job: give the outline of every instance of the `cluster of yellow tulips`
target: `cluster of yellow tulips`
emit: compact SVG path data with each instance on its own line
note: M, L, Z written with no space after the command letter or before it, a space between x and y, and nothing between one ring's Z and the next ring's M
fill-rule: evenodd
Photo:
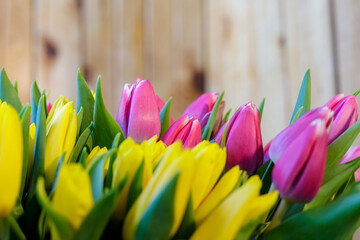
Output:
M244 105L234 116L233 124L221 115L224 105L222 100L223 94L213 94L205 95L192 105L184 116L174 122L170 114L170 99L166 104L154 94L150 83L138 79L135 84L125 86L117 119L113 119L105 108L101 92L101 82L99 78L95 94L89 89L79 69L77 80L78 92L77 106L61 95L53 105L46 101L46 93L40 91L35 81L31 89L31 103L24 105L19 100L16 84L12 85L3 69L0 74L0 239L194 239L291 239L306 235L308 225L319 224L306 219L321 219L325 212L338 211L339 206L360 203L360 188L355 184L353 188L343 185L359 164L346 165L341 169L350 173L342 179L327 185L325 189L338 186L331 194L331 198L317 199L307 204L300 201L294 205L295 197L291 199L278 193L271 181L272 161L263 161L262 142L258 126L253 128L249 139L254 139L254 155L244 156L236 163L237 156L232 149L231 157L227 154L230 141L237 141L234 136L227 137L228 128L233 130L240 124L259 124L262 108L258 111L253 104ZM191 111L203 110L201 102L207 102L210 108L197 116L188 117ZM296 194L310 198L306 190L297 190ZM355 218L347 212L340 216L351 221ZM328 217L322 223L335 224L334 218ZM144 98L155 103L148 106L140 101ZM282 177L282 173L276 173L276 181ZM348 130L347 135L355 134L356 130ZM301 222L304 227L295 227ZM349 228L358 224L348 224ZM320 234L315 231L314 238ZM337 168L330 173L337 173ZM351 212L358 214L358 210Z

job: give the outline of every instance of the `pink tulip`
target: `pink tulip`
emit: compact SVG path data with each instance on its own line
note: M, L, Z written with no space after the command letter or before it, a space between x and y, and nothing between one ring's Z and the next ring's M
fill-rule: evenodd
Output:
M53 105L49 102L47 102L47 112L50 113L52 106Z
M116 120L124 133L125 137L131 137L135 142L140 143L145 140L149 139L155 135L159 136L161 127L160 118L156 99L154 91L149 81L138 78L134 84L125 84L121 99Z
M282 197L295 202L306 203L311 201L316 195L321 186L325 170L326 159L328 140L326 121L318 119L312 122L300 132L298 137L288 145L286 146L277 162L275 164L272 174L273 183Z
M347 152L339 163L340 164L349 162L355 159L360 157L360 146L351 146ZM355 171L355 182L360 181L360 167L359 169Z
M253 103L249 102L239 108L230 120L228 127L225 144L227 153L227 159L226 168L229 169L236 165L239 165L240 169L247 171L249 175L253 175L258 168L262 165L263 159L263 149L261 132L260 127L260 118L259 111ZM215 139L216 142L220 145L222 140L223 130L220 130Z
M263 164L270 160L269 151L269 149L273 140L272 140L268 142L264 148L264 153Z
M330 132L333 119L333 112L327 107L320 107L311 110L305 114L300 118L293 124L289 126L279 133L274 139L269 149L269 154L270 158L274 163L278 160L282 153L292 142L296 140L296 139L314 120L318 119L322 119L325 123L326 129L329 134Z
M160 112L164 106L165 104L159 96L155 95L157 103L158 111ZM171 126L174 122L172 117L170 114L170 124Z
M174 122L174 124L170 126L170 127L164 134L161 140L168 146L172 144L177 141L182 141L184 148L190 148L194 147L199 143L202 141L201 127L200 124L199 120L195 117L190 118L186 115L185 115L181 117L181 118Z
M333 142L337 138L344 132L352 125L357 121L358 117L358 107L356 97L353 95L351 95L344 97L344 94L338 94L329 101L329 102L324 105L328 107L334 112L334 119L332 128L331 132L329 136L329 143Z
M206 125L216 102L219 97L219 93L204 93L198 98L188 106L188 108L184 111L183 116L187 114L190 117L196 116L199 120L201 125L201 128L204 128ZM215 122L213 129L213 132L216 133L219 129L222 121L222 117L225 105L224 101L222 101L220 105L218 113L216 117Z

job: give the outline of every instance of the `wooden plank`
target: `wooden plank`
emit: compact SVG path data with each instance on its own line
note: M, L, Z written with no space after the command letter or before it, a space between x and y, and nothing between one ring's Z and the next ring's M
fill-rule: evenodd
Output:
M42 0L38 2L39 12L38 17L35 21L37 31L36 40L37 47L33 47L38 50L40 54L38 57L38 65L35 73L40 86L47 89L49 93L49 100L53 102L59 95L64 95L70 99L76 101L76 75L78 67L82 66L81 51L80 35L81 33L80 24L81 8L82 6L80 1L72 0L58 0L48 1Z
M359 46L360 38L360 29L358 25L360 21L360 1L352 0L334 0L334 6L333 4L334 14L335 31L334 35L336 43L338 69L339 77L338 81L340 89L340 92L343 92L350 95L360 88L360 76L359 72L360 66L360 50Z
M98 75L101 75L102 79L102 89L105 105L112 108L111 87L111 78L110 74L111 68L110 64L111 56L111 50L110 46L111 36L111 0L88 0L83 2L83 8L84 12L81 24L82 24L84 30L82 40L84 43L84 48L82 52L84 60L83 66L84 66L82 70L85 77L90 88L95 91Z
M207 22L205 39L209 41L206 45L208 50L206 56L207 61L208 85L207 89L211 91L218 91L225 88L225 98L227 106L234 109L248 101L252 101L258 105L263 97L266 97L267 101L265 106L262 127L263 139L265 143L273 137L286 125L285 118L285 108L284 103L286 100L284 95L281 53L281 48L279 44L280 37L279 14L279 6L277 1L264 2L260 1L228 1L210 1L206 7L206 20L203 22Z
M7 32L5 45L6 49L5 68L12 82L17 78L20 98L24 102L29 102L29 91L31 79L30 73L31 65L31 27L31 2L24 0L13 0L8 2L8 13L6 14L8 18L7 25L5 28Z
M8 21L9 19L8 15L9 11L9 7L8 0L3 0L1 1L0 2L0 67L4 67L5 66L6 56L6 51L7 47L6 46L8 30L9 25Z
M282 18L281 20L285 26L285 40L287 55L285 59L287 63L288 73L286 77L288 80L288 88L290 92L289 109L293 109L301 83L303 77L307 69L311 68L312 86L312 107L320 106L327 102L335 93L334 56L332 46L332 40L330 8L330 4L328 0L311 1L312 0L302 0L292 1L280 0L282 9L281 14Z
M137 77L143 78L143 42L145 41L143 35L143 1L139 0L134 0L132 1L112 1L111 12L111 71L112 105L111 110L114 116L116 114L120 99L123 87L125 83L134 83Z

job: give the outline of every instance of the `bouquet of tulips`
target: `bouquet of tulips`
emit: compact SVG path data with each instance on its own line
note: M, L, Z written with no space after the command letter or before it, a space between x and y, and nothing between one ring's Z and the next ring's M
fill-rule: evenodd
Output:
M156 95L149 81L137 79L135 83L125 85L116 119L112 118L103 102L100 76L94 94L89 88L79 69L77 77L77 106L61 95L52 106L46 99L47 95L34 81L31 87L31 103L23 105L18 97L17 84L12 85L3 68L0 78L0 239L193 239L350 239L360 225L360 177L360 147L351 146L360 131L356 96L359 92L346 96L340 94L331 99L323 106L311 109L311 94L310 71L305 74L290 124L263 148L260 124L265 101L257 108L252 102L242 105L232 114L230 109L224 114L225 104L223 100L224 93L205 93L192 103L177 121L170 116L171 98L165 103Z

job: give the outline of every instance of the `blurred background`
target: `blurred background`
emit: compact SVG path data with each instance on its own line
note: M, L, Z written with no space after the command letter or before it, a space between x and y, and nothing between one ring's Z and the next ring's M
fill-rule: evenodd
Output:
M322 105L337 92L352 93L360 87L360 0L248 0L81 0L0 0L0 66L4 66L10 78L19 82L19 92L23 102L29 101L31 82L36 79L41 89L47 88L50 101L54 101L59 95L65 95L76 102L76 69L80 67L90 87L94 90L98 74L102 75L102 88L107 108L115 117L124 83L133 83L137 77L150 80L156 92L164 101L173 96L172 116L179 117L189 103L206 91L224 91L227 108L235 108L251 100L258 106L264 96L266 100L262 124L264 143L289 123L300 85L306 70L311 67L313 107Z

